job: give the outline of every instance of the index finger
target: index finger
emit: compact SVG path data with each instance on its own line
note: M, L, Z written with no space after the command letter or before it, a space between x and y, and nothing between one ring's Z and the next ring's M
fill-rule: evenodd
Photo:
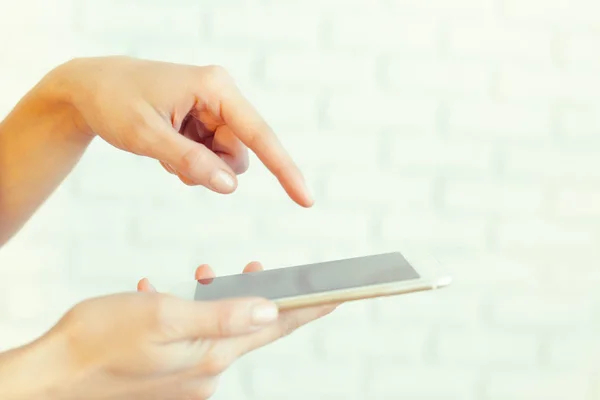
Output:
M272 129L252 105L234 85L228 90L222 92L221 101L221 117L231 130L248 148L254 152L261 161L278 180L290 197L301 206L310 207L314 202L305 182L304 177L295 163L285 149Z

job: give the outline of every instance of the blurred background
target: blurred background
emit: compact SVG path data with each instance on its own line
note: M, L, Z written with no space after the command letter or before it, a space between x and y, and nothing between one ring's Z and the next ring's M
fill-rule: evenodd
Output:
M212 2L193 0L25 0L0 2L0 112L4 115L51 68L73 57L122 54L165 61L225 66L273 127L303 169L317 200L312 210L295 206L255 156L236 193L225 197L183 185L153 161L124 154L97 140L74 172L17 237L0 250L0 344L2 351L40 336L74 303L91 296L136 288L137 280L147 275L161 291L192 278L196 265L209 262L219 275L238 273L248 261L260 260L268 269L411 247L436 255L456 279L451 287L440 291L346 304L330 316L240 360L224 376L215 399L457 399L599 399L600 312L600 3L592 0L303 0L225 0Z

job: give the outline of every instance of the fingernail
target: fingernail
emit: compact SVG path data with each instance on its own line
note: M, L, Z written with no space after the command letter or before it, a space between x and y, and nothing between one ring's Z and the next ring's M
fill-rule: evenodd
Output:
M219 170L212 176L209 182L212 188L219 192L228 192L232 191L235 187L235 180L230 174L223 170Z
M308 186L305 180L303 178L302 182L304 187L303 187L306 198L306 200L309 205L313 205L314 203L314 198L311 191Z
M278 316L278 310L277 306L273 303L262 303L255 306L252 311L252 321L255 325L259 325L266 324L272 322L276 320Z
M147 288L149 288L145 291L152 292L156 292L156 289L153 284L150 283L150 281L146 281L148 284Z

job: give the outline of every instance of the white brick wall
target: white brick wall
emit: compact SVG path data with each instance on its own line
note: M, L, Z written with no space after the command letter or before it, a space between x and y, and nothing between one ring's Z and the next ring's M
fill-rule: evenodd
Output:
M350 8L341 12L335 12L329 21L328 32L326 44L341 50L354 50L372 54L384 52L391 54L413 56L434 56L438 48L439 36L439 28L436 22L435 16L425 13L419 16L405 15L400 8L393 13L385 7L370 7L368 2L362 1L360 6L355 9Z
M600 56L597 51L594 51L597 47L599 36L597 32L591 33L586 33L576 32L566 34L562 39L562 45L564 49L564 61L566 65L573 69L596 70L600 64Z
M509 23L500 18L494 19L487 19L475 18L469 21L462 21L451 22L445 40L448 47L446 51L452 56L460 59L477 61L481 62L506 63L511 64L516 62L529 64L550 62L553 57L553 38L551 29L525 24Z
M513 399L551 400L566 399L581 400L589 398L586 388L588 384L586 377L580 374L557 373L539 374L529 372L525 374L520 371L511 372L494 373L490 380L488 389L486 394L489 399L497 400L510 398Z
M600 347L598 315L600 264L600 4L593 0L361 0L293 1L289 0L161 1L24 0L0 5L0 37L0 71L0 115L4 115L44 72L71 57L118 53L176 62L224 65L265 115L304 170L318 202L311 211L293 205L255 156L235 195L225 197L182 185L153 161L124 154L96 141L77 169L14 241L0 250L0 350L23 343L44 332L72 303L91 295L135 288L136 279L147 275L163 290L188 279L198 263L211 262L219 274L237 273L247 261L259 259L269 268L395 249L403 242L435 253L455 276L455 283L447 290L347 304L329 317L243 359L224 375L217 399L333 399L587 400L599 398Z

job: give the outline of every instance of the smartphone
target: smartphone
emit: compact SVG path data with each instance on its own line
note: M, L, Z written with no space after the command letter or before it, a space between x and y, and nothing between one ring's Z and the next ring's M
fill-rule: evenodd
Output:
M451 284L451 276L442 273L440 264L433 257L428 256L395 252L386 253L261 271L219 277L198 281L195 289L194 300L205 301L239 297L261 297L271 299L282 309L290 309L332 303L338 303L370 298L395 295L441 288Z

